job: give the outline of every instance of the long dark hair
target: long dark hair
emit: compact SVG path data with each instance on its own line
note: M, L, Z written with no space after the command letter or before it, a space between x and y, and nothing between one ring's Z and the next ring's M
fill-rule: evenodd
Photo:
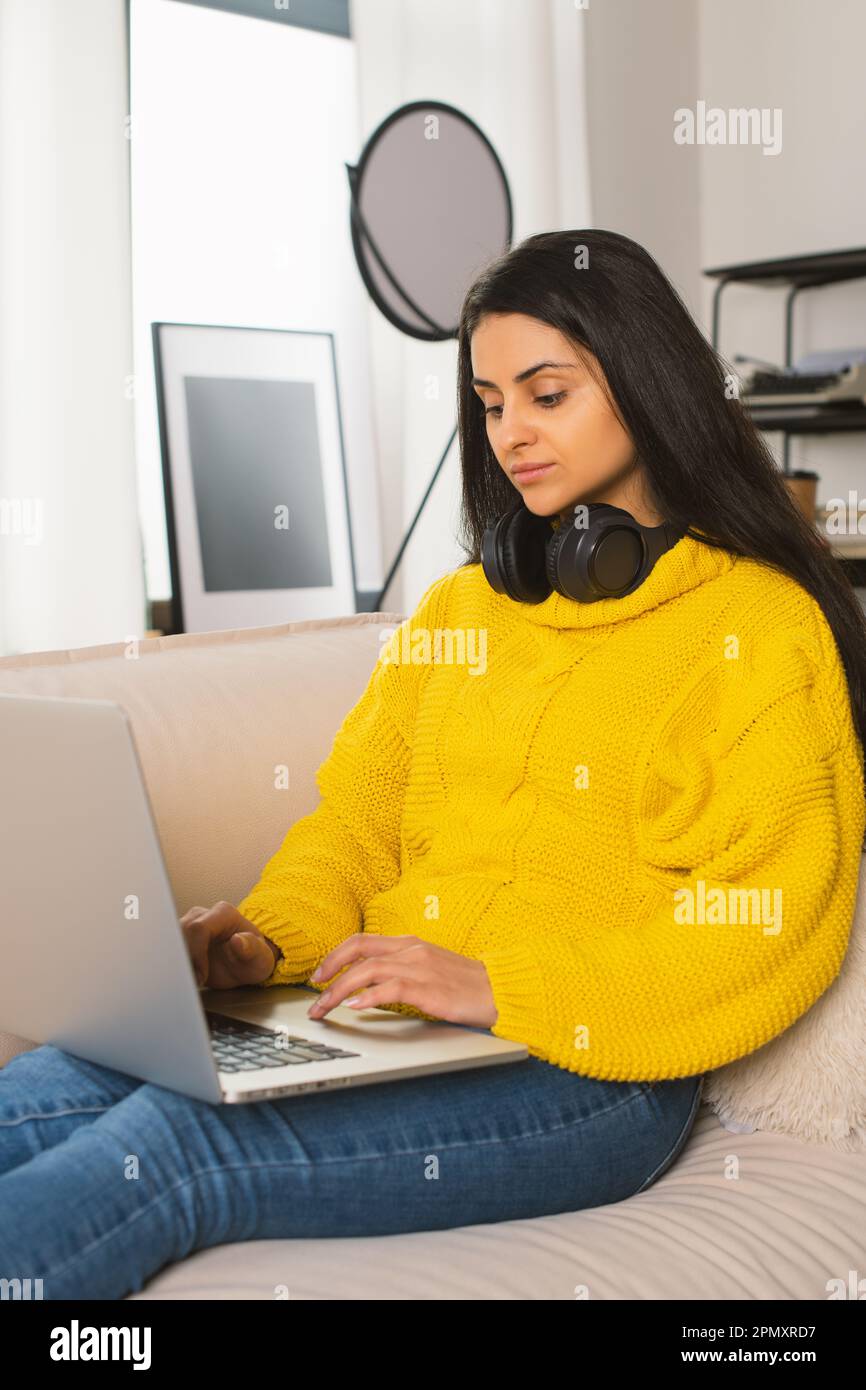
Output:
M651 255L631 238L608 230L585 229L533 235L488 265L472 285L463 303L458 336L458 424L462 471L461 545L468 555L463 564L480 563L483 530L520 498L490 449L482 404L472 387L471 336L484 314L521 313L555 327L583 355L592 352L606 377L608 401L633 441L662 516L699 540L760 561L792 577L818 601L834 634L847 677L852 714L862 745L866 748L866 618L844 570L793 499L767 445L731 388L731 368L709 345L682 300ZM586 268L576 269L575 257L586 247Z

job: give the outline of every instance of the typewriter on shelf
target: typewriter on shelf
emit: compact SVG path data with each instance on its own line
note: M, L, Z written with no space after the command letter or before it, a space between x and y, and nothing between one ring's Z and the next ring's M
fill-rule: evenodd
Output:
M866 408L866 347L814 352L806 355L790 368L779 368L742 355L737 355L736 361L747 365L740 372L740 400L751 407L784 407L804 405L817 406L850 407L854 410Z

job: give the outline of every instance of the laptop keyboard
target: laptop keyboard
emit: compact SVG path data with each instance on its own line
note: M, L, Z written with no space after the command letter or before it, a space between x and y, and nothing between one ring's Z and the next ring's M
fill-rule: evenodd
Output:
M220 1072L238 1072L295 1065L341 1058L357 1057L362 1054L345 1050L329 1044L315 1042L213 1011L206 1010L212 1048Z

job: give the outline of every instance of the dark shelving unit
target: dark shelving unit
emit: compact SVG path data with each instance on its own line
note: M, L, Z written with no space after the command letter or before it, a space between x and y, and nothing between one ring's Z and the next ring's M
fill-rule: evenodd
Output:
M793 312L796 298L802 291L866 277L866 247L861 247L724 266L707 269L702 273L717 281L713 296L712 317L712 347L718 351L722 291L730 284L738 283L770 288L788 286L785 304L784 366L793 366ZM796 434L825 434L866 430L866 407L857 405L820 407L810 405L786 406L781 405L748 407L752 419L761 431L784 433L783 472L789 474L790 436ZM841 544L833 547L855 587L866 586L866 559L845 554L845 547Z
M787 284L785 335L785 366L792 366L793 306L797 295L804 290L866 277L866 247L725 266L704 270L705 275L718 281L714 292L712 318L712 347L718 351L721 294L727 285L733 283L750 283L757 286L774 288Z
M749 406L749 413L754 422L764 431L782 431L788 434L822 434L866 430L866 406L805 406Z

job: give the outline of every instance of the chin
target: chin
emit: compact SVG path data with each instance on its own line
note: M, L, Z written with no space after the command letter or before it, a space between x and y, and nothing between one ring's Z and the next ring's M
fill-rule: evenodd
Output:
M548 491L538 485L528 487L521 493L522 499L527 509L536 515L550 517L560 513L565 509L569 508L571 504L562 501L557 495L556 490L552 489Z

